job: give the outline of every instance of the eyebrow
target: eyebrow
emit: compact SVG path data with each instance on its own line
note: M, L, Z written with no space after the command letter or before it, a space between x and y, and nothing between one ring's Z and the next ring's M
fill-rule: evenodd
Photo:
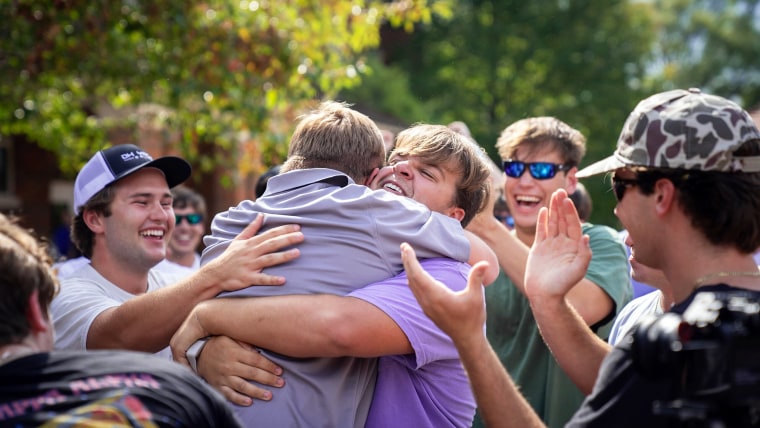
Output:
M138 192L127 195L127 198L131 199L138 198L151 198L155 197L155 194L151 192ZM166 192L157 197L160 199L168 198L173 199L173 194L172 196L171 192Z

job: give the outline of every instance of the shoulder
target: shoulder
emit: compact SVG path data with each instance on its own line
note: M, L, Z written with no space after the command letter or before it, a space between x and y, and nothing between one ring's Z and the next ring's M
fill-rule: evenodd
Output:
M77 257L79 258L70 259L60 262L55 263L53 266L58 276L59 280L63 280L73 276L83 267L89 264L89 259L82 257Z
M193 274L193 270L173 263L166 260L164 260L149 271L148 283L150 291L172 285L182 280L186 277Z
M592 239L598 239L609 240L614 241L622 245L622 240L619 232L616 230L608 226L589 223L582 223L582 232L588 235Z
M434 273L449 275L462 276L466 278L469 273L470 265L466 263L450 258L428 258L420 261L421 266L429 273L435 277Z
M627 266L627 255L625 247L616 230L608 226L602 225L596 225L584 222L582 230L584 234L589 236L589 244L593 252L592 261L597 260L601 257L608 260L613 259L624 262Z

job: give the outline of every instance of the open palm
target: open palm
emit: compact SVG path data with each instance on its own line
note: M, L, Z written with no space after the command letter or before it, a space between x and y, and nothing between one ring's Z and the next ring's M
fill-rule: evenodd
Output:
M591 258L591 252L588 242L590 238L582 233L581 223L574 205L564 190L558 190L552 196L549 208L543 208L539 214L535 238L534 242L530 250L526 268L525 281L526 294L534 298L539 298L543 296L563 296L584 277Z

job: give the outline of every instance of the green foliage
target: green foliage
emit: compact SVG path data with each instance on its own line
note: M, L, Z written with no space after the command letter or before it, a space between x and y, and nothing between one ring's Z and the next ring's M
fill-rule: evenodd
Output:
M339 98L346 101L370 106L374 109L390 115L408 124L419 122L431 123L437 120L432 116L430 107L416 97L410 89L409 78L406 72L397 67L383 65L375 54L368 57L366 69L362 76L362 80L360 85L342 91Z
M738 101L748 108L756 107L760 102L760 0L657 0L657 7L661 12L661 43L658 51L661 62L661 78L671 87L697 87Z
M431 109L430 114L444 123L458 119L467 123L476 139L497 159L494 145L499 132L517 119L530 116L553 115L581 130L589 138L586 164L607 156L613 151L623 122L638 100L648 93L645 77L655 33L652 4L619 0L591 0L575 1L537 0L528 2L516 0L460 0L451 20L434 19L431 26L417 29L403 46L391 54L390 61L404 68L410 74L410 90ZM609 185L592 179L587 185L594 199L593 221L610 224L616 223L612 213L613 200L607 191Z
M319 1L309 0L209 0L201 3L176 0L129 1L77 0L62 1L20 0L0 3L0 17L4 23L0 41L0 99L0 134L25 134L45 148L59 153L63 171L74 172L93 151L107 145L115 130L135 130L138 125L152 124L177 143L177 151L207 170L218 165L243 171L255 170L284 156L293 118L306 102L322 96L328 97L357 82L363 52L379 45L379 27L389 20L400 27L411 28L417 22L431 21L433 13L451 14L446 2L439 2L431 9L428 1L338 0ZM219 146L222 150L200 150L205 143Z

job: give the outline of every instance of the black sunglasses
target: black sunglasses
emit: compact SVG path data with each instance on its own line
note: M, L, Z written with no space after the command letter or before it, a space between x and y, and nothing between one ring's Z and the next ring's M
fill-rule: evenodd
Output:
M197 213L193 213L195 214L179 215L175 214L175 216L176 224L179 225L182 221L184 218L191 225L196 225L200 223L203 219L202 215Z
M528 163L520 161L508 160L503 161L503 169L507 176L514 178L518 178L523 175L526 169L526 166L533 178L539 180L544 180L553 178L558 171L564 171L570 169L569 165L558 164L546 162L536 162Z
M625 194L627 189L631 187L635 186L639 184L639 179L625 179L616 177L612 177L612 187L617 201L621 201Z

